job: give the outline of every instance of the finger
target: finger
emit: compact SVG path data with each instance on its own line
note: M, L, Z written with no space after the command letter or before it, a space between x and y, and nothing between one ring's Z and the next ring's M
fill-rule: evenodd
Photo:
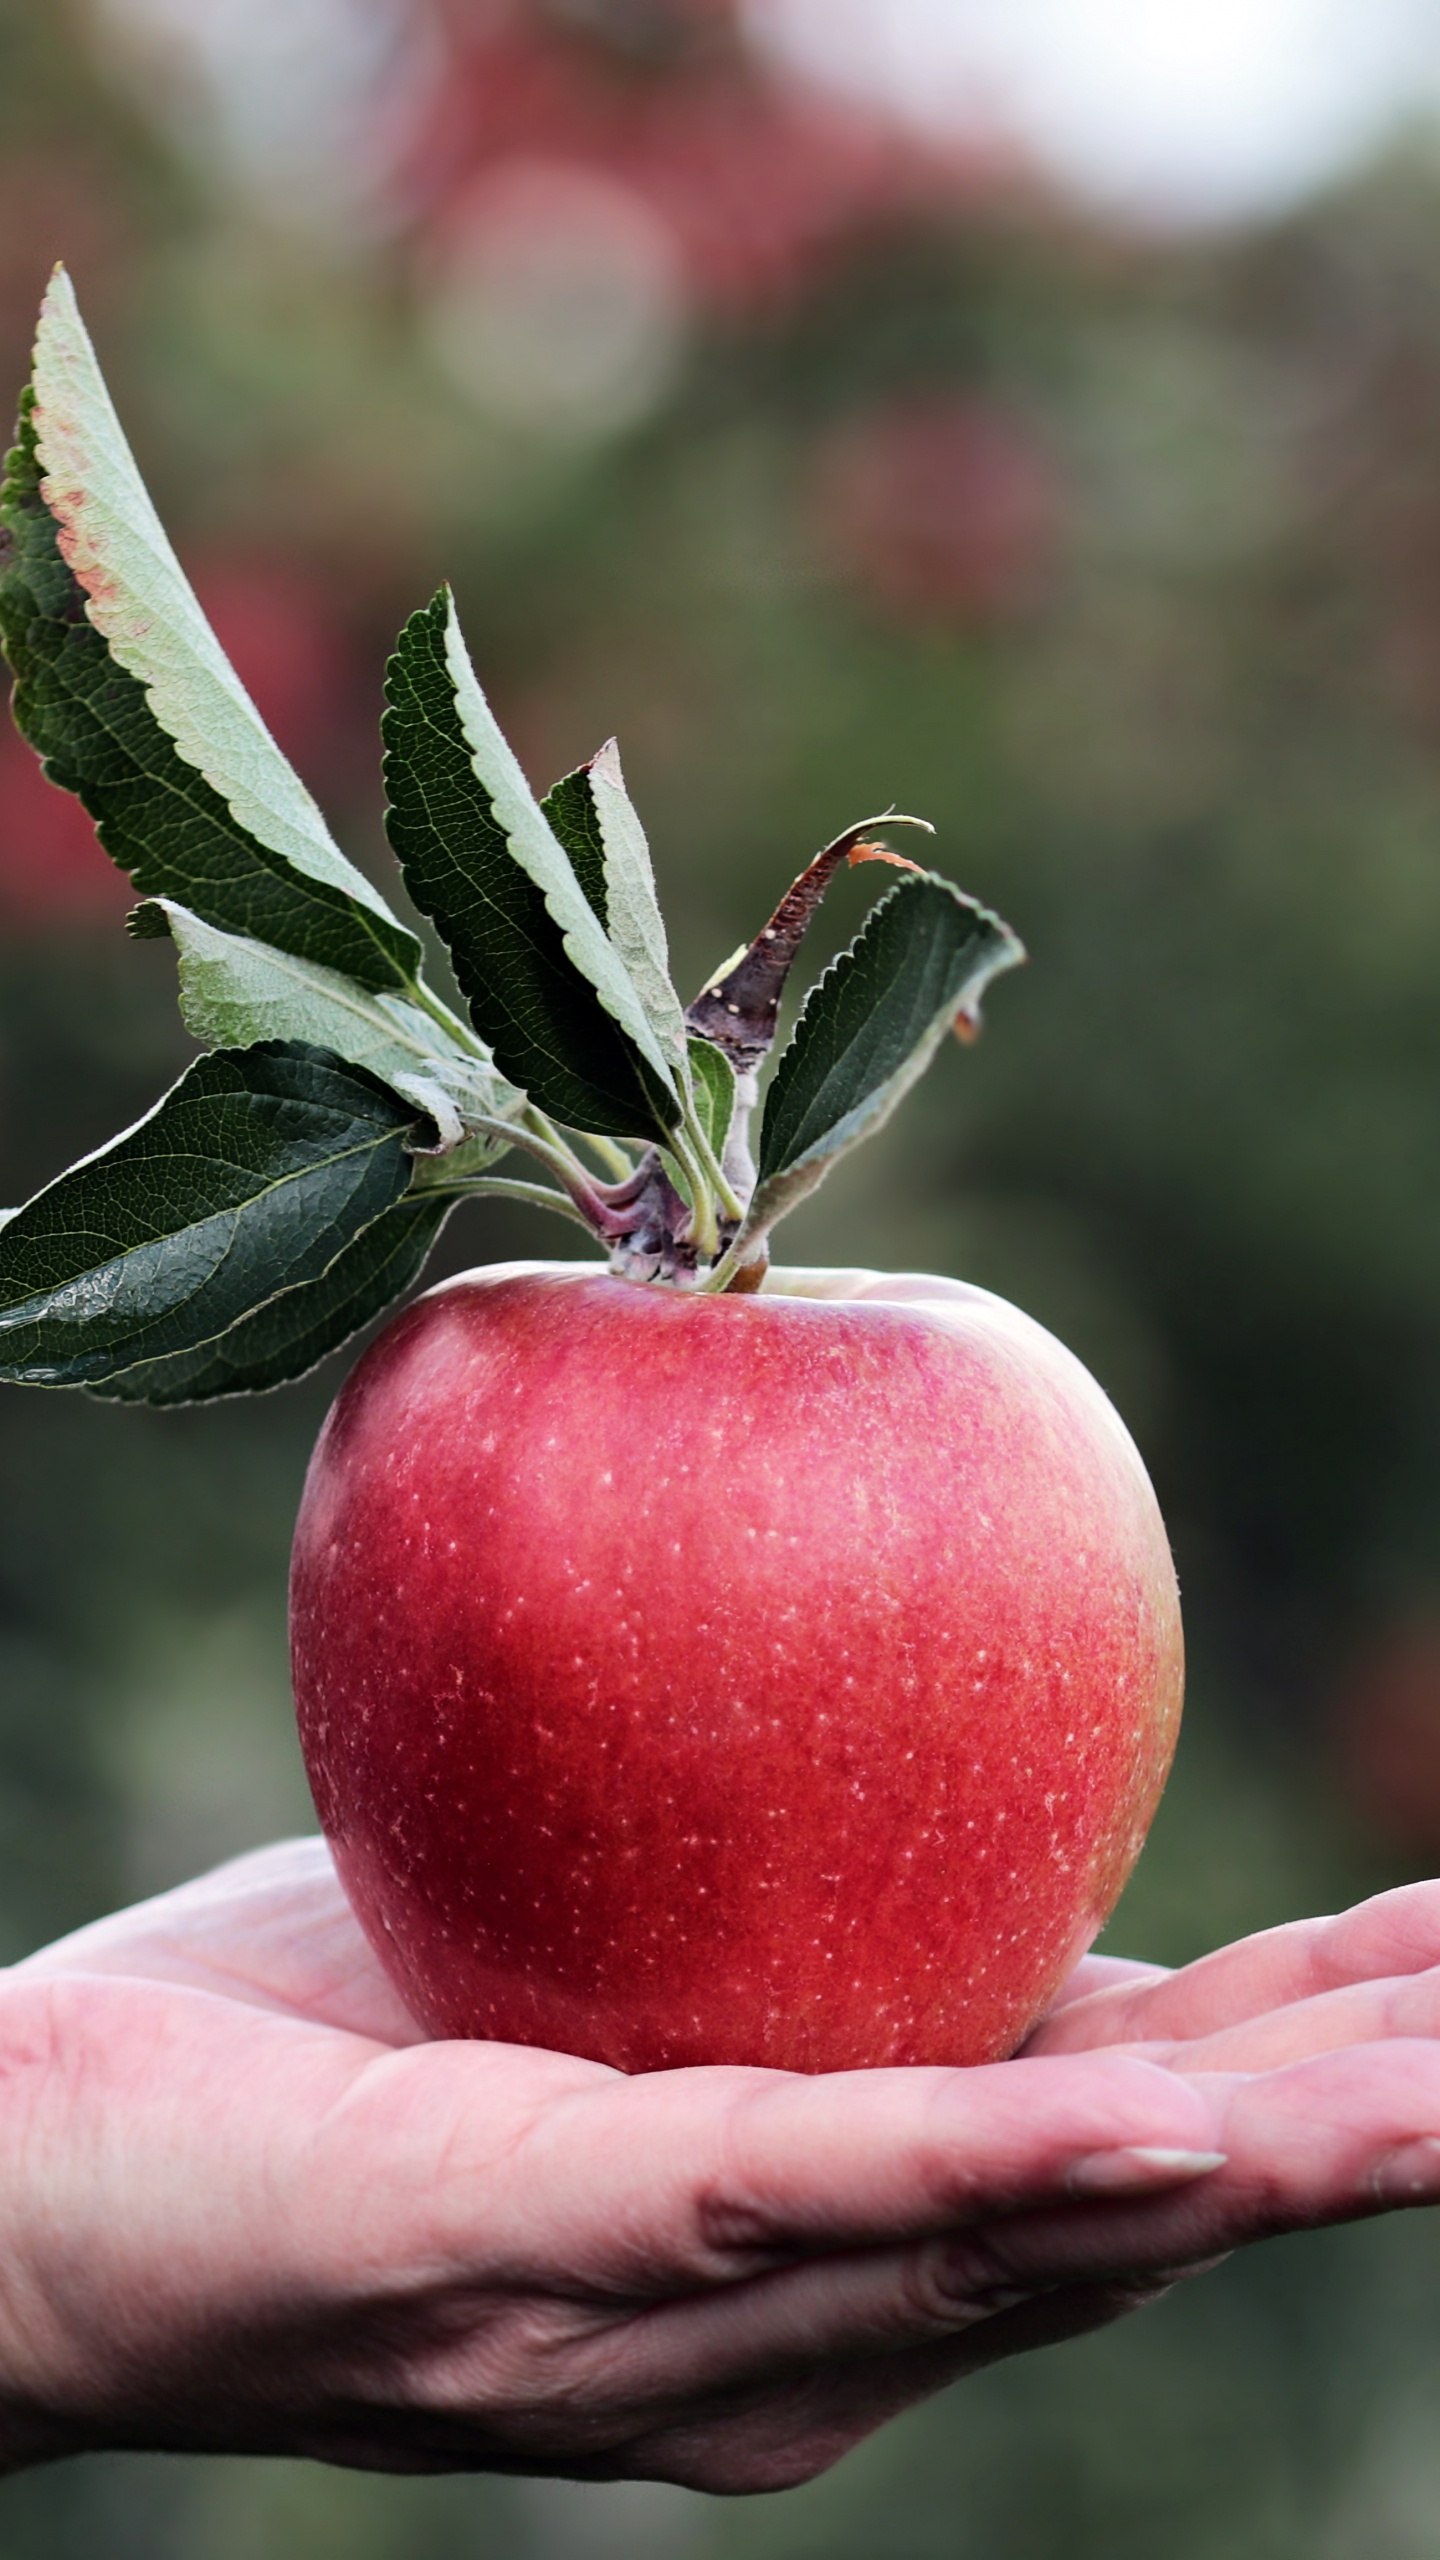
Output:
M418 2044L424 2037L370 1948L340 1886L327 1845L319 1837L288 1840L239 1858L187 1884L100 1920L41 1950L10 1970L17 1979L73 1971L179 1983L393 2045Z
M403 2403L360 2407L353 2398L338 2414L320 2405L276 2436L273 2426L257 2433L252 2449L409 2472L471 2469L560 2471L567 2477L601 2481L638 2477L665 2480L724 2495L788 2488L815 2477L874 2429L984 2362L1070 2337L1134 2310L1166 2288L1164 2282L1071 2287L919 2348L836 2361L823 2358L807 2343L798 2357L748 2366L738 2380L713 2376L703 2392L681 2392L672 2371L640 2403L615 2388L615 2367L607 2355L600 2389L575 2390L572 2362L552 2392L533 2384L516 2409L496 2410L493 2381L456 2365L444 2384L422 2397L412 2366ZM210 2438L184 2436L189 2449L208 2449ZM230 2422L223 2450L241 2442ZM484 2362L493 2366L493 2339Z
M1047 2017L1052 2020L1063 2010L1102 1991L1145 1989L1171 1979L1171 1969L1134 1960L1090 1954L1082 1958L1057 1994ZM1036 2038L1043 2035L1045 2021L1023 2050L1040 2050Z
M484 2102L485 2048L445 2047L387 2062L383 2077L410 2070L442 2143L446 2171L432 2198L437 2242L458 2268L484 2232L506 2263L556 2269L558 2279L627 2299L733 2282L781 2259L918 2237L1071 2193L1170 2183L1214 2163L1217 2108L1201 2089L1146 2062L1108 2054L971 2069L857 2072L821 2077L703 2069L591 2082L558 2095L499 2157Z
M1182 2065L1187 2072L1267 2072L1320 2053L1392 2039L1440 2038L1440 1967L1425 1973L1357 1984L1295 2002L1214 2033L1182 2041L1145 2045L1146 2058Z
M1168 2291L1168 2282L1150 2284L1073 2286L1037 2297L941 2343L841 2364L815 2365L740 2399L730 2396L712 2410L689 2410L679 2422L646 2427L626 2444L623 2462L626 2474L672 2481L714 2494L751 2494L797 2486L818 2476L877 2428L987 2363L1065 2340L1109 2324ZM612 2456L603 2475L613 2477L618 2467Z
M1017 2286L1044 2277L1055 2283L1198 2262L1264 2237L1352 2220L1396 2208L1440 2202L1440 2045L1427 2040L1397 2040L1325 2053L1259 2076L1204 2076L1221 2110L1227 2163L1213 2175L1163 2194L1079 2210L1072 2205L1011 2218L976 2237L1010 2270Z
M1071 2052L1103 2045L1202 2036L1292 2002L1366 1979L1417 1973L1440 1964L1440 1882L1430 1881L1384 1893L1338 1916L1289 1924L1236 1943L1156 1982L1107 1984L1061 2006L1036 2032L1027 2050L1037 2053Z
M1440 2046L1430 2040L1400 2039L1325 2053L1234 2086L1225 2113L1238 2152L1229 2177L1233 2192L1251 2210L1254 2231L1269 2233L1440 2200Z
M1032 2312L1019 2333L986 2349L978 2334L1053 2291L1047 2270L1018 2267L1004 2227L804 2263L653 2307L636 2317L600 2309L555 2314L537 2327L533 2307L516 2315L514 2345L505 2321L489 2322L476 2347L463 2339L427 2365L421 2386L428 2409L441 2416L462 2411L499 2360L523 2376L509 2415L518 2442L535 2455L552 2457L574 2443L575 2411L585 2410L594 2451L680 2423L686 2429L755 2398L779 2407L798 2393L842 2413L846 2442L952 2373L1086 2323L1053 2303ZM1147 2274L1108 2275L1093 2297L1109 2317L1165 2288L1174 2271L1159 2268ZM791 2415L781 2431L787 2441L796 2437ZM845 2375L858 2376L858 2391L847 2392Z

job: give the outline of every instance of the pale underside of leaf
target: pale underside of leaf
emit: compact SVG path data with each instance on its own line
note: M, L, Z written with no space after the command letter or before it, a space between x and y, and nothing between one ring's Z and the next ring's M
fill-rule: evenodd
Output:
M177 947L181 1013L192 1036L209 1048L241 1047L272 1040L294 1040L325 1049L379 1077L445 1125L445 1105L457 1118L465 1109L502 1119L522 1106L523 1097L488 1065L448 1044L426 1013L400 996L365 989L341 973L243 936L231 935L201 920L172 899L152 899L137 911L137 929L145 933L152 913L162 914Z
M445 654L460 723L478 777L489 798L514 858L543 895L548 912L560 930L567 957L594 988L601 1003L645 1059L660 1083L679 1098L676 1081L629 973L580 888L568 858L541 811L479 685L460 630L452 598L447 598Z
M392 1091L413 1104L433 1122L437 1136L431 1145L414 1149L417 1154L449 1157L466 1142L466 1127L457 1102L445 1086L424 1075L399 1071L386 1077ZM506 1143L486 1136L481 1143L482 1160L488 1162L506 1150Z
M652 862L641 822L626 789L616 742L612 738L591 761L587 770L602 845L608 934L634 986L656 1042L678 1086L682 1087L688 1064L684 1010L671 979L665 930L656 893Z
M36 427L45 501L57 523L62 551L86 596L88 615L121 667L146 686L155 715L184 760L199 771L244 827L296 869L353 899L394 933L403 930L378 892L337 848L316 803L275 743L216 640L155 512L113 407L66 273L57 269L45 296L35 350Z

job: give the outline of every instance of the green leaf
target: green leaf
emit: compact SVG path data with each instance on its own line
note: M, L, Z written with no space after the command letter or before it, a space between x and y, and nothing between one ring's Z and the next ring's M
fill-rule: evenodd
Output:
M696 1115L717 1162L723 1155L736 1102L736 1076L727 1056L709 1040L693 1035L687 1041Z
M667 940L657 897L652 863L643 827L626 790L616 740L610 739L583 769L597 823L603 854L606 931L640 999L648 1025L678 1087L683 1085L687 1064L686 1031L683 1007L670 977Z
M265 1041L292 1040L323 1048L380 1078L441 1120L448 1109L459 1138L458 1107L501 1118L518 1106L522 1098L482 1060L467 1057L419 1007L390 992L373 992L321 964L215 928L172 900L151 900L129 918L130 930L142 938L168 931L178 947L181 1015L194 1037L209 1048L242 1047Z
M405 1197L364 1228L317 1279L282 1292L214 1340L192 1352L140 1364L88 1388L91 1395L119 1401L171 1405L269 1389L298 1378L394 1303L419 1275L453 1203L444 1198Z
M991 978L1025 958L1023 948L1009 928L938 875L909 875L878 904L857 939L812 989L769 1089L762 1125L757 1188L745 1225L745 1239L757 1239L815 1187L834 1161L881 1125L923 1072L940 1041L959 1020L977 1026L980 995Z
M474 774L483 786L513 858L544 895L547 908L564 935L567 956L595 990L607 1010L668 1087L668 1075L633 982L611 939L616 882L605 811L601 808L608 902L612 911L603 930L580 888L567 858L535 803L520 766L497 724L477 680L448 590L445 597L444 651L460 726L471 755Z
M583 765L556 782L540 803L541 811L568 857L587 901L602 928L608 926L608 906L605 877L605 850L588 767Z
M544 1111L569 1125L608 1135L655 1140L680 1119L679 1094L634 990L488 710L464 652L447 590L407 622L388 670L383 726L389 834L415 903L437 923L476 1026L502 1074Z
M540 806L567 855L590 907L625 966L659 1048L677 1085L683 1089L688 1066L684 1009L670 977L667 942L645 832L625 787L616 740L611 739L590 759L555 785Z
M200 1348L286 1290L321 1277L347 1245L407 1190L414 1114L373 1079L299 1044L270 1044L200 1057L143 1120L44 1189L0 1229L0 1378L50 1385L100 1383L137 1364Z
M22 403L19 436L0 489L0 518L10 549L0 573L0 635L15 673L15 719L56 783L76 793L96 821L103 846L144 892L176 897L210 922L341 969L372 988L407 986L421 965L419 944L334 844L312 799L279 751L219 648L159 523L119 427L66 277L58 271L44 300L32 384Z

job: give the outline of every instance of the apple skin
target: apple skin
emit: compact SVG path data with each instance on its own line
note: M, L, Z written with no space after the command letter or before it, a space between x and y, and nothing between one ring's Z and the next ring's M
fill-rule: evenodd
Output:
M547 2046L632 2071L721 2062L812 2072L879 2065L980 2063L1014 2051L1108 1915L1137 1855L1171 1760L1183 1691L1179 1602L1163 1524L1143 1465L1118 1416L1083 1367L1039 1326L986 1291L909 1274L773 1272L763 1295L700 1297L627 1283L587 1264L506 1264L443 1283L401 1313L358 1364L325 1423L307 1478L293 1553L293 1658L301 1738L318 1812L357 1915L412 2011L429 2032Z

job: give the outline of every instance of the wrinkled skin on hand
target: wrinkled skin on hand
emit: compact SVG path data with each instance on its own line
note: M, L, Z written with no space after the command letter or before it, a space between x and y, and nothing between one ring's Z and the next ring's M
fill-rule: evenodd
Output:
M984 2363L1106 2322L1241 2240L1440 2194L1440 1886L1386 1896L1344 1919L1270 1933L1174 1976L1091 1958L1019 2060L981 2069L860 2072L815 2079L751 2070L697 2068L638 2078L524 2047L422 2041L352 1920L320 1841L271 1848L76 1935L0 1976L0 2451L11 2467L91 2447L281 2452L395 2471L469 2468L669 2479L716 2491L768 2490L811 2477L894 2412Z

